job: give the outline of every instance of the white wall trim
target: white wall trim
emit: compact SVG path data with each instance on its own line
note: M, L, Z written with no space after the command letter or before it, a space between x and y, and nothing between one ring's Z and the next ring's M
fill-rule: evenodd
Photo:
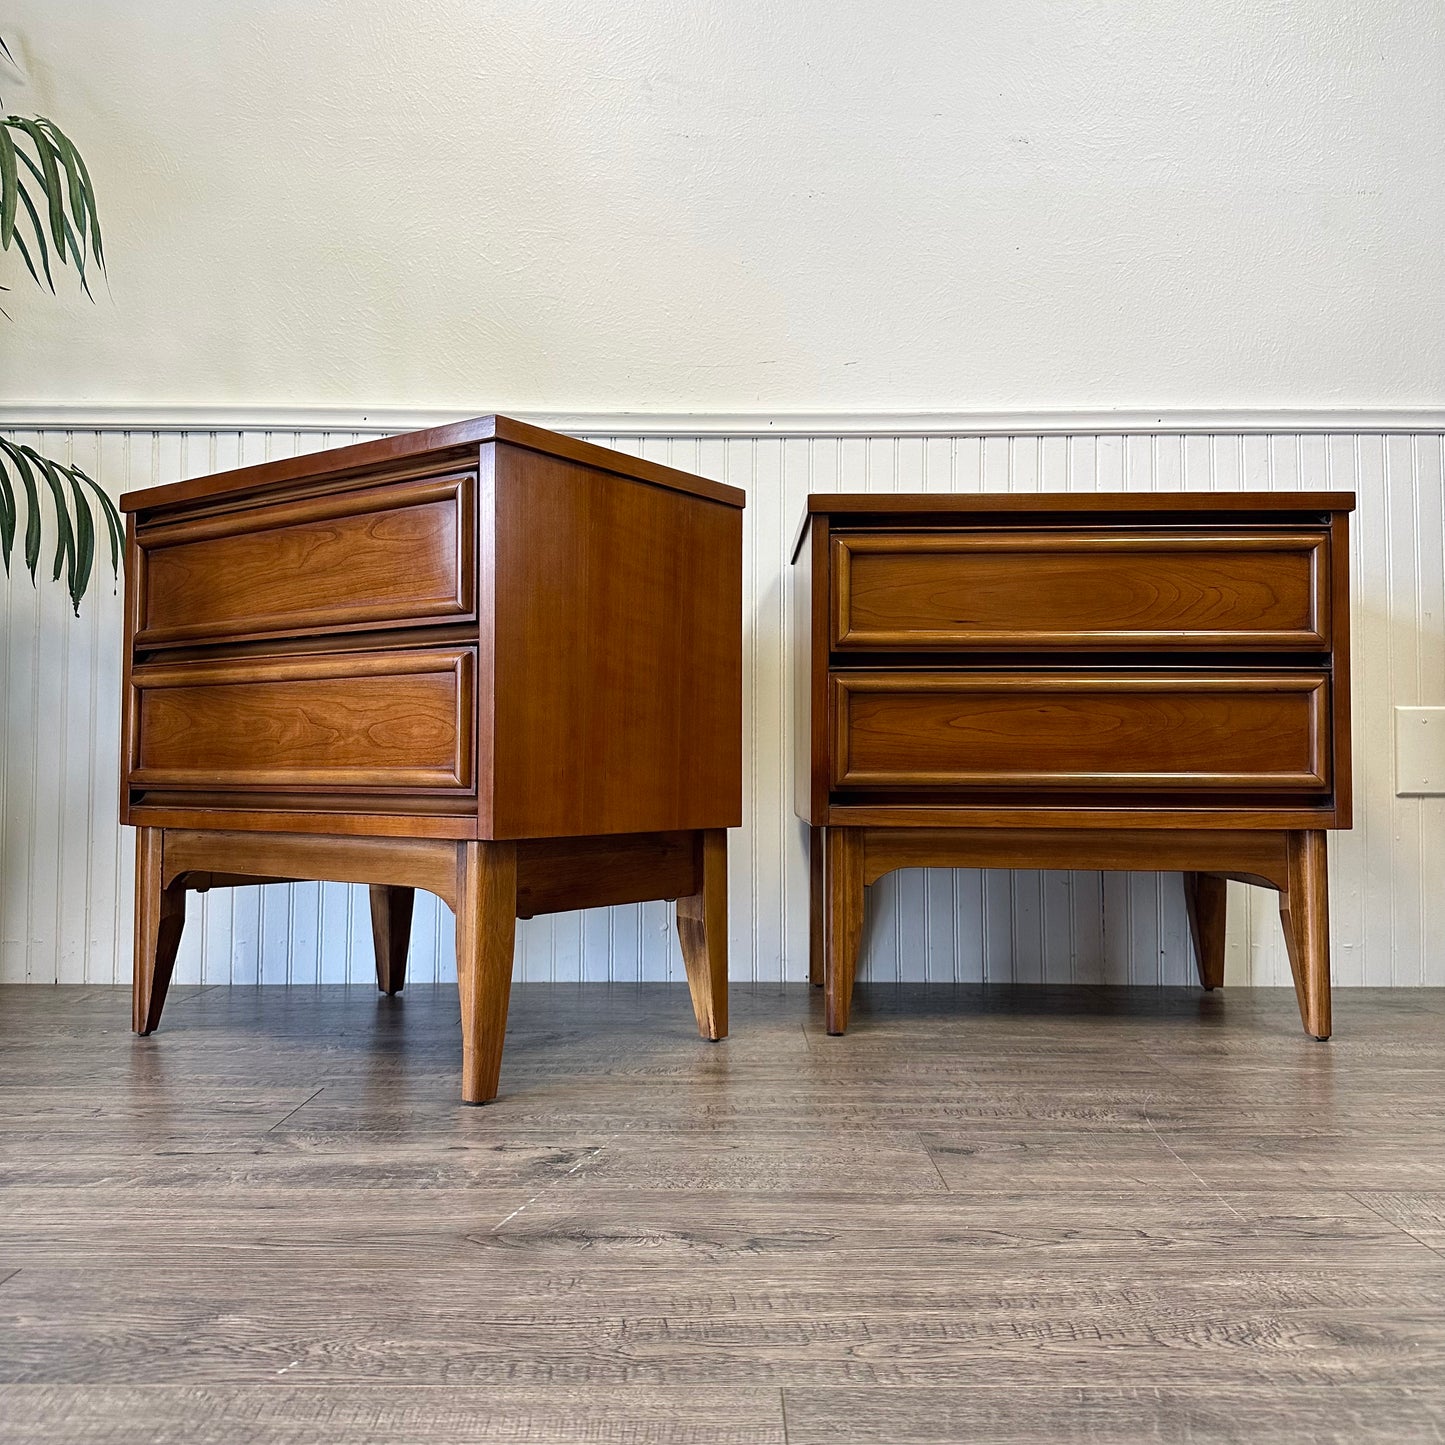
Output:
M539 412L502 408L510 416L561 431L594 435L785 437L828 436L918 436L1198 434L1373 434L1445 432L1445 408L1392 409L1342 408L1309 409L1067 410L984 412L711 413ZM345 432L370 430L397 432L436 426L487 412L486 403L469 408L339 408L316 406L90 404L23 402L0 405L0 430Z

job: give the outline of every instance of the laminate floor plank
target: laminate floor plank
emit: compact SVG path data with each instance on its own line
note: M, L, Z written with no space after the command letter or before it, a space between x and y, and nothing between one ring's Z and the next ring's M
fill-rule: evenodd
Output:
M339 1202L334 1190L215 1192L196 1188L68 1187L10 1188L0 1220L0 1257L28 1267L154 1268L156 1235L165 1234L168 1261L191 1269L284 1262L290 1267L426 1268L475 1259L478 1249L541 1269L561 1269L601 1262L708 1266L733 1261L761 1268L770 1259L789 1269L831 1268L852 1276L921 1268L972 1268L981 1260L1015 1269L1009 1255L1046 1269L1052 1258L1185 1268L1338 1264L1348 1267L1425 1266L1417 1233L1347 1194L1082 1193L881 1195L789 1193L699 1193L611 1188L583 1176L584 1186L526 1194L507 1187L355 1191Z
M1399 1389L1384 1396L1371 1388L1335 1383L1323 1392L1306 1387L1263 1389L1224 1385L1204 1391L1165 1386L1153 1388L1011 1389L972 1387L966 1389L786 1389L788 1445L952 1445L956 1442L986 1442L990 1445L1059 1445L1063 1442L1108 1442L1113 1445L1233 1445L1245 1439L1277 1445L1355 1445L1361 1441L1406 1445L1445 1441L1445 1389Z
M714 1046L697 1040L683 985L516 987L498 1103L478 1111L457 1104L460 1049L456 989L413 985L394 1000L363 987L177 989L156 1036L132 1038L125 990L0 988L0 1439L12 1441L205 1441L650 1442L1168 1442L1445 1440L1445 992L1339 991L1336 1039L1324 1046L1302 1037L1291 992L861 985L850 1034L828 1039L815 989L734 986L732 1037Z
M785 1445L780 1392L774 1389L565 1389L353 1386L303 1387L270 1384L253 1386L0 1386L0 1419L7 1421L8 1438L44 1445L222 1445L264 1440L279 1445L640 1445Z
M1033 1385L1373 1382L1388 1387L1437 1385L1445 1375L1445 1266L1440 1257L1422 1248L1424 1268L1222 1270L1182 1283L1177 1270L1096 1268L917 1270L844 1287L832 1270L795 1274L720 1267L697 1279L646 1267L597 1265L553 1271L513 1267L481 1254L472 1269L377 1271L158 1268L148 1273L21 1269L0 1288L0 1381L7 1383L262 1383L282 1376L290 1383L525 1384L534 1386L796 1384L950 1385L973 1379Z

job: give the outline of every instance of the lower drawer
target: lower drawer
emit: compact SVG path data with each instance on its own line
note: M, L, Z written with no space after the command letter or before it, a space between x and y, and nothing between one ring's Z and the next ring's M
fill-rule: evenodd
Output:
M127 783L135 787L268 790L471 790L474 776L474 648L452 648L142 666L133 669Z
M831 674L832 786L841 789L1105 789L1122 791L1319 793L1329 790L1328 676L1321 672L1038 672L851 672Z

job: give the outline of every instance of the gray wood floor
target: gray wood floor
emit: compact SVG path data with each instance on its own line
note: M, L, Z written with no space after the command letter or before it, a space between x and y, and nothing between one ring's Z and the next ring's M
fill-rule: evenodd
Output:
M860 987L853 1033L830 1040L807 988L735 988L731 1040L698 1042L681 987L531 986L516 989L499 1103L480 1111L455 1104L459 1055L455 990L422 988L390 1001L362 989L180 989L152 1040L128 1035L128 997L114 989L0 989L0 1437L7 1442L534 1442L845 1445L849 1442L1333 1442L1445 1440L1445 992L1342 992L1332 1044L1307 1041L1287 993Z

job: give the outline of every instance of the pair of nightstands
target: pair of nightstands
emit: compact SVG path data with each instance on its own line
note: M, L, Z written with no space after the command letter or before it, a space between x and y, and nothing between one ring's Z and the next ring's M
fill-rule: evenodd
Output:
M122 820L138 827L134 1028L156 1028L179 944L188 889L315 878L370 884L379 988L402 988L414 888L435 892L456 911L465 1101L496 1096L517 917L604 904L673 898L698 1027L708 1039L726 1035L726 829L741 822L741 491L499 417L492 417L130 494ZM1307 1030L1330 1032L1323 829L1348 826L1347 495L1230 497L813 497L801 540L798 811L814 828L814 965L826 978L829 1031L846 1028L866 884L892 868L919 865L1184 869L1203 983L1221 982L1226 876L1278 887Z

